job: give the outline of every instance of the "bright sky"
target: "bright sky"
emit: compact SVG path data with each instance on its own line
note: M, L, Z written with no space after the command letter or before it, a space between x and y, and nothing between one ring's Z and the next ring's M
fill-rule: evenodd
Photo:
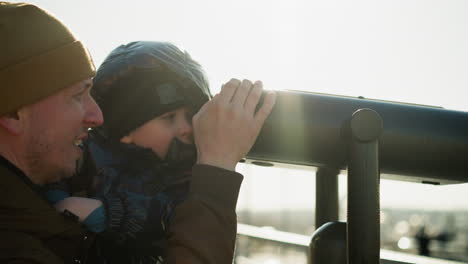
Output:
M232 77L240 78L261 79L267 89L292 89L397 101L441 106L450 109L468 111L467 93L468 81L468 2L464 0L319 0L239 0L233 1L211 0L147 0L122 1L118 0L30 0L57 16L88 46L98 66L107 54L119 44L137 40L159 40L170 41L183 47L204 66L214 92L218 91L221 84ZM382 205L413 206L418 207L422 204L433 204L441 208L450 207L468 208L468 201L462 197L468 190L468 185L438 187L387 181L382 181ZM249 194L259 207L291 206L302 207L313 207L313 196L310 192L314 179L310 177L295 184L276 176L271 176L270 185L264 191L261 183L254 184L248 179L240 196ZM291 197L300 196L284 204L275 203L272 199L288 186L290 183ZM245 205L241 198L240 207Z

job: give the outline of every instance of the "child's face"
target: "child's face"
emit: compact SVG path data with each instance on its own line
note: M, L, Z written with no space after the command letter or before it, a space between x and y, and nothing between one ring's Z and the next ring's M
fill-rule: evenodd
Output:
M189 107L182 107L173 111L167 112L147 122L121 139L121 142L129 144L130 143L143 147L152 149L161 159L165 158L170 144L175 137L187 144L193 144L193 139L191 119L193 114Z

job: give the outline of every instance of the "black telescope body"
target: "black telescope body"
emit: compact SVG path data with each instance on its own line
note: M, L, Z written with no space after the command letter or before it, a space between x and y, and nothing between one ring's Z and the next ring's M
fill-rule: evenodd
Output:
M364 108L375 110L383 120L383 132L380 138L380 171L383 177L401 180L441 184L468 182L468 113L443 109L443 108L368 99L303 92L289 91L277 91L277 101L256 142L247 156L247 159L341 169L346 169L347 163L346 156L347 142L344 129L355 111Z

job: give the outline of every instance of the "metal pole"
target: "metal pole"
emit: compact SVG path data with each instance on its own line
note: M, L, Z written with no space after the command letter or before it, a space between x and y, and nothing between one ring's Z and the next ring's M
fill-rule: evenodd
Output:
M348 160L348 205L347 228L347 248L348 264L375 264L379 263L380 257L380 222L379 187L380 174L379 167L379 145L378 141L383 129L383 122L378 113L370 109L360 109L353 113L348 128L349 135Z
M315 221L315 229L317 229L322 225L328 222L337 221L338 219L339 204L338 197L338 176L340 171L339 169L320 167L316 173L316 182Z

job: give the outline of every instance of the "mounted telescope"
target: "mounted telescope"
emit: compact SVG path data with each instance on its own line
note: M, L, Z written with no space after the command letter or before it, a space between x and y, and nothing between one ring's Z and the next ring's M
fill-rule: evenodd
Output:
M354 112L367 107L377 112L383 120L383 128L379 143L379 160L382 177L399 180L439 184L444 184L468 182L468 113L428 106L341 96L295 91L277 91L277 99L275 107L266 122L255 144L247 155L247 159L272 162L341 169L347 169L347 141L344 136L343 130Z

